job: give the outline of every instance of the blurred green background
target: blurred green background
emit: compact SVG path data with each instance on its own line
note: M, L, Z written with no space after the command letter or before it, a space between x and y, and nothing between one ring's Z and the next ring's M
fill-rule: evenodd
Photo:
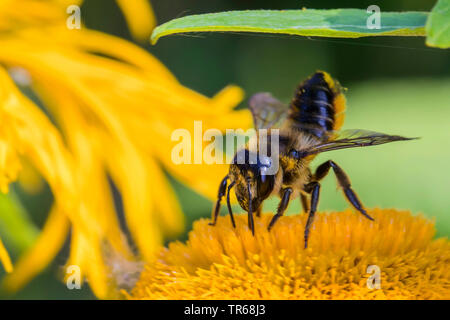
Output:
M241 86L248 96L260 91L269 91L285 102L289 101L297 84L317 69L326 70L347 88L348 107L344 129L359 128L422 138L414 141L396 143L370 148L340 151L320 155L314 163L314 167L326 160L333 159L345 169L365 206L406 209L435 218L438 236L448 236L450 232L450 108L450 51L425 47L423 38L395 38L331 39L255 34L204 33L166 37L160 40L156 46L140 44L157 57L175 74L182 84L209 96L231 83ZM378 4L382 11L430 11L435 1L418 0L378 1L313 1L213 0L154 0L152 4L159 24L183 15L241 9L294 9L303 7L329 9L338 7L365 8L372 4ZM10 201L21 203L23 210L14 213L33 220L34 224L25 234L37 234L44 221L52 200L49 190L38 196L28 196L17 186L13 186L13 196L1 202L0 232L14 259L33 239L25 238L18 242L11 241L4 226ZM94 298L86 285L80 290L69 290L57 279L57 272L68 256L67 244L50 268L31 282L26 288L14 296L0 295L0 298L27 299L85 299ZM81 9L84 22L88 27L116 35L132 41L123 16L114 2L87 1ZM187 231L195 219L210 216L212 203L173 179L172 180L187 217ZM335 177L331 174L324 180L319 210L340 210L347 207L347 203L337 189ZM294 201L287 211L292 214L300 211L299 201ZM266 202L265 210L273 210L277 204L278 198ZM185 233L179 239L187 239ZM243 211L235 206L237 212Z

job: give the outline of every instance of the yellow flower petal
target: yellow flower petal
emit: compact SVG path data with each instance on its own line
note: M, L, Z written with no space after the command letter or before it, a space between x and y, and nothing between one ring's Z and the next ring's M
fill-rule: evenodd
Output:
M5 271L9 273L13 272L13 266L7 251L6 250L0 238L0 261L5 269Z
M61 125L63 133L67 136L68 144L74 155L75 159L74 163L75 169L79 176L79 191L83 202L82 206L88 210L91 223L95 223L99 225L99 237L103 237L109 241L114 248L123 254L129 255L129 250L120 229L119 222L117 218L109 185L103 163L97 160L103 155L104 146L93 137L96 133L82 116L73 100L67 98L67 93L61 90L57 92L54 91L52 82L45 85L39 85L38 91L47 103L47 105Z
M67 263L67 266L73 265L78 266L83 279L85 275L89 280L89 284L94 293L98 298L103 299L113 298L115 293L109 278L109 270L105 263L100 241L91 235L88 235L75 227L73 231L71 243L71 254Z
M22 161L22 168L18 177L18 181L21 187L27 192L31 194L36 194L40 192L44 186L44 182L42 178L35 168L33 168L31 164L27 161Z
M122 195L126 221L131 233L143 257L146 261L150 261L153 257L163 238L160 228L155 222L151 214L154 204L155 199L149 191L156 187L152 185L152 181L144 161L133 146L123 141L121 146L113 145L113 142L104 137L104 144L110 151L105 160L108 166L111 175Z
M20 257L16 264L15 271L3 279L3 285L7 290L16 291L23 287L28 281L38 274L51 262L63 245L68 233L69 227L69 222L65 214L55 207L53 207L45 224L43 229L33 247Z
M229 111L232 109L242 101L244 97L244 91L240 87L233 85L229 85L216 94L212 99L215 105L214 109L219 113L222 111Z
M54 40L57 39L61 45L72 47L76 50L81 50L95 52L120 60L137 67L141 69L150 77L158 77L161 82L166 79L172 82L176 82L175 78L165 66L156 58L143 49L125 40L107 34L92 30L87 29L83 29L78 32L71 34L69 38L65 29L55 28L50 31Z
M144 40L149 36L151 31L156 24L156 19L154 15L149 1L145 0L135 0L131 1L127 0L116 0L123 13L124 14L131 32L136 39L140 40Z
M148 159L146 163L150 171L151 181L153 186L152 191L154 200L154 209L158 214L155 218L155 220L159 221L163 230L168 237L173 237L180 234L184 229L185 226L184 221L184 216L173 189L172 188L160 167L153 159Z
M22 167L16 151L12 146L12 141L6 141L0 138L0 191L4 193L8 193L8 185L12 182L16 180L20 171Z
M101 229L101 221L92 220L95 215L88 215L87 208L77 195L78 181L73 175L74 164L63 145L59 134L45 116L27 99L20 94L9 79L5 71L0 70L0 84L5 93L2 106L4 113L9 119L7 128L14 139L13 145L17 147L19 152L28 158L48 182L55 196L56 206L68 216L79 232L84 244L88 238L93 242L90 246L84 245L85 249L89 247L89 251L85 250L86 254L92 253L92 257L98 265L89 267L87 274L94 278L97 286L93 289L98 291L99 295L106 296L107 288L107 282L98 270L103 267L100 256L101 254L98 248L103 240L101 236L104 232L109 232L108 228ZM64 232L63 227L54 223L50 215L48 223L48 229L44 229L35 247L25 256L14 274L10 278L6 278L4 285L9 289L14 291L20 288L33 276L44 268L65 240L62 235L54 232ZM115 235L120 237L120 232ZM63 238L59 240L58 235Z

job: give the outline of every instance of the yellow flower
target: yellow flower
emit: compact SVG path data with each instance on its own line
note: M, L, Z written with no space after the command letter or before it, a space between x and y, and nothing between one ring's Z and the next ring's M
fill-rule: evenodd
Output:
M44 1L36 0L2 0L0 3L0 32L8 31L16 31L17 29L32 28L42 28L48 26L66 27L62 24L67 21L68 16L66 9L74 5L81 6L84 0L48 0ZM145 0L115 0L122 11L132 34L136 39L141 40L148 38L152 29L156 24L156 20L149 1Z
M171 133L178 128L192 129L194 120L203 120L203 129L216 128L224 132L226 128L240 127L245 129L250 126L251 118L247 111L233 111L243 96L242 90L234 86L227 87L213 98L208 98L185 87L152 55L127 41L85 28L70 30L66 27L66 7L72 1L56 0L52 1L22 0L0 5L0 63L12 70L24 70L29 77L30 87L38 97L57 126L50 121L38 106L24 96L15 86L4 69L0 69L0 189L5 192L9 183L17 180L23 162L29 163L48 183L55 198L55 203L36 243L16 261L14 272L6 276L2 284L11 290L18 290L48 265L60 249L71 229L71 251L67 264L79 266L94 292L99 298L114 297L116 292L105 252L111 250L130 262L135 259L121 230L110 188L109 177L121 193L127 226L143 260L150 262L165 238L176 235L184 229L184 219L175 195L165 175L164 169L200 193L213 198L219 181L226 173L226 166L212 166L205 170L205 165L175 165L171 158L171 150L175 143L171 140ZM142 38L154 23L149 17L153 15L148 4L143 1L118 1L136 38ZM23 17L24 10L31 13Z
M13 267L9 256L0 238L0 263L2 263L6 271L7 272L11 272L13 271Z
M374 209L369 211L375 222L370 221L350 210L325 214L317 214L310 237L308 249L304 250L302 237L307 214L282 217L270 233L266 229L272 215L264 214L255 221L255 238L247 228L247 215L237 215L237 229L233 230L228 217L221 217L214 228L208 225L209 220L203 219L195 222L186 244L175 242L161 251L157 260L147 265L135 287L127 297L134 299L450 299L450 242L446 239L432 240L435 230L432 222L420 216L413 216L407 211ZM367 285L373 271L367 270L369 265L380 270L380 290Z
M146 40L149 36L150 31L155 27L156 23L156 19L151 8L149 0L117 0L117 3L121 9L127 21L131 32L135 38L142 41Z

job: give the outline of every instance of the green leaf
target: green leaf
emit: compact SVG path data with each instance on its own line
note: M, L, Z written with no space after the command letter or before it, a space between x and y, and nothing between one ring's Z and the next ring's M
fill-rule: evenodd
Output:
M30 247L34 242L39 234L39 230L31 220L26 210L22 206L19 199L15 195L11 189L8 194L4 194L0 193L0 232L2 239L14 252L19 253L24 251Z
M439 0L432 10L427 21L426 26L426 31L427 37L426 42L428 46L443 48L450 48L450 0Z
M361 9L337 9L327 10L305 9L302 10L258 10L234 11L188 16L172 20L155 28L151 37L151 41L154 45L160 37L172 34L192 32L211 32L215 31L228 32L244 32L275 33L306 36L336 37L353 38L372 36L425 36L425 25L428 13L424 12L381 12L380 29L368 29L367 20L373 14Z

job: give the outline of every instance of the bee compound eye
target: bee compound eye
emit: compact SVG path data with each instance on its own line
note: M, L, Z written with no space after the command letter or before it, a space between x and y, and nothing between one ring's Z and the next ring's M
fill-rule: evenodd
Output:
M289 152L289 156L293 158L300 158L300 152L294 149L291 149Z

